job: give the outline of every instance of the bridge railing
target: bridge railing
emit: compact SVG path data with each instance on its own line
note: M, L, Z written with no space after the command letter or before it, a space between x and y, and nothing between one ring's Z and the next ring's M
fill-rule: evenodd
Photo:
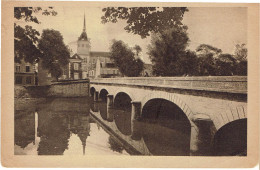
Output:
M153 87L173 88L178 89L200 90L209 91L223 92L234 93L239 93L246 94L247 92L247 76L212 76L208 77L131 77L109 78L99 78L90 80L90 83L95 84L108 84L132 86Z

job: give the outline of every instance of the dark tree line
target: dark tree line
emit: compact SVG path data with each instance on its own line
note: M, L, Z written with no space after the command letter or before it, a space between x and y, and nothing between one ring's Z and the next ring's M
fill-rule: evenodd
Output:
M186 30L180 30L172 29L166 31L162 33L158 33L152 37L152 41L148 53L153 64L153 71L154 75L159 76L224 76L243 75L247 75L247 56L245 44L244 46L237 45L235 54L231 55L231 54L222 53L222 50L207 44L202 44L197 47L196 51L187 50L189 39L187 35Z

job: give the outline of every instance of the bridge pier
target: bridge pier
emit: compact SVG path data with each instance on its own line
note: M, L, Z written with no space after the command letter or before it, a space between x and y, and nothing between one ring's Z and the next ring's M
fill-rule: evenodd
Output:
M109 108L107 108L107 121L111 122L115 119L114 118L113 110L112 110Z
M99 110L99 105L95 102L93 102L93 110L94 112L98 112Z
M108 93L107 98L107 120L111 122L114 120L113 114L111 108L113 108L113 95L109 95Z
M95 102L98 101L99 96L99 92L97 91L95 91L94 94L94 100Z
M199 147L198 148L199 142L199 137L198 139L199 134L199 130L197 126L194 124L191 125L191 130L190 145L190 154L191 156L196 155L197 152Z
M113 106L113 95L109 95L108 93L107 98L107 108L112 108Z
M139 120L141 115L141 102L137 101L133 101L131 102L132 106L131 119L132 120Z
M190 145L191 155L197 155L195 156L204 155L212 155L212 150L211 152L212 147L212 143L214 135L216 131L216 130L214 127L213 123L209 117L207 116L198 114L196 117L193 117L191 128L191 140Z
M131 121L131 131L132 133L131 138L135 140L140 140L141 138L141 133L140 124L139 120L141 116L141 102L137 101L132 101L131 104L132 104Z

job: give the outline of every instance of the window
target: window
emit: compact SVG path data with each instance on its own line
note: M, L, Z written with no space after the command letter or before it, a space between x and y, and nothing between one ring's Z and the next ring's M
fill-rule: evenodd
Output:
M26 77L26 84L31 84L31 77Z
M113 70L113 74L116 74L116 70Z
M82 47L84 47L84 44L82 44Z
M15 83L18 84L22 84L22 76L16 76L15 79Z
M93 59L93 63L95 63L95 59Z
M26 72L30 72L30 66L26 66Z
M20 66L16 66L16 72L20 72Z
M78 63L74 63L74 70L78 70Z

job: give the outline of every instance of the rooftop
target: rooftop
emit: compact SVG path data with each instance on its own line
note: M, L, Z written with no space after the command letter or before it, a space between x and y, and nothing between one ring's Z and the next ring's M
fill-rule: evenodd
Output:
M82 60L82 59L77 53L75 54L71 57L69 58L72 59L77 59Z
M109 52L104 52L92 51L91 53L90 51L90 56L93 57L109 57Z

